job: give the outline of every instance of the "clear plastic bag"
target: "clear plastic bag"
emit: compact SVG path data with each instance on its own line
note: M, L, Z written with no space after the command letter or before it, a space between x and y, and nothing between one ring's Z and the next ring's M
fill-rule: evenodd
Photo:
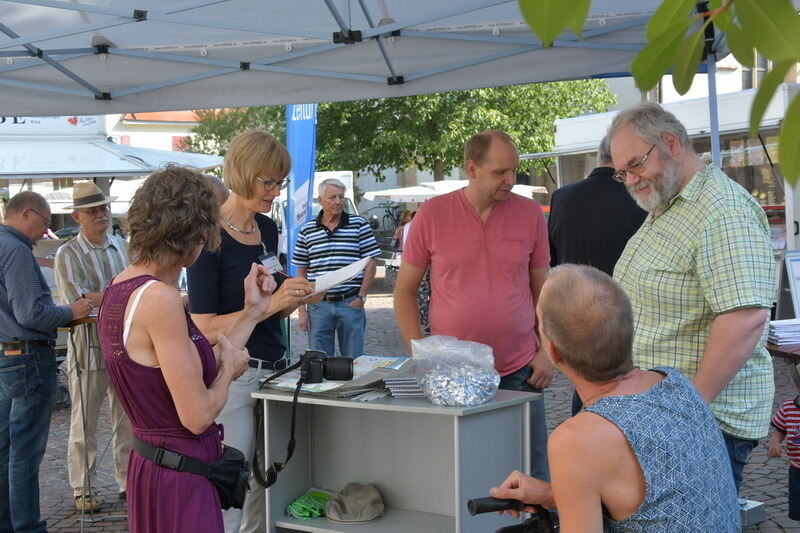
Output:
M494 368L494 360L492 348L487 345L470 341L464 341L448 336L430 336L425 338L411 341L412 350L421 387L432 403L441 405L456 406L480 405L493 398L498 390L500 376Z

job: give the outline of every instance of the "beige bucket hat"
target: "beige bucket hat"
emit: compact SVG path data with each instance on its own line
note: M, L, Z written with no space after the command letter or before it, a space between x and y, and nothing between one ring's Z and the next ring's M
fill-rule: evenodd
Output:
M73 190L73 205L67 206L63 209L70 211L82 208L88 208L102 205L109 204L117 198L116 196L106 197L100 188L93 182L81 182L74 185Z

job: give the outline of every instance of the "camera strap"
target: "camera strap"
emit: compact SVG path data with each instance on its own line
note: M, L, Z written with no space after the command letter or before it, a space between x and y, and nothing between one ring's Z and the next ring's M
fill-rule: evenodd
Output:
M292 456L296 445L295 438L295 431L296 415L299 393L303 383L302 376L297 382L293 397L291 409L291 427L290 436L287 446L287 455L284 462L272 462L269 467L265 472L266 478L262 474L262 469L258 461L258 452L259 448L263 449L264 427L264 422L263 401L256 402L255 413L256 443L252 461L254 478L259 485L265 489L271 487L277 480L278 473L285 468Z

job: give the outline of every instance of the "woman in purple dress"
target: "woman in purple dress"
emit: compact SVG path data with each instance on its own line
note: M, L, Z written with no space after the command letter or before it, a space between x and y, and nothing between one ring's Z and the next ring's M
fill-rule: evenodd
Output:
M219 207L213 190L202 175L181 167L169 167L153 174L135 194L128 215L131 238L129 247L132 264L112 281L104 293L98 323L102 351L111 382L129 419L136 438L204 462L212 462L221 456L222 427L213 422L226 402L230 383L245 371L250 356L243 347L254 326L263 319L269 307L275 283L263 267L254 265L245 281L245 309L213 348L193 323L185 309L176 286L182 268L191 265L205 245L212 249L219 244ZM127 490L130 531L134 533L176 533L182 531L223 532L219 498L212 483L203 477L162 467L132 451L130 457Z

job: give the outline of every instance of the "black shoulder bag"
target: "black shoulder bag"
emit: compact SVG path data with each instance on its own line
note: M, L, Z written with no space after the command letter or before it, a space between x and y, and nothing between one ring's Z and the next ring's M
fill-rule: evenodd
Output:
M232 507L238 509L242 508L249 488L248 484L250 472L250 467L243 453L234 447L224 445L222 456L217 460L210 463L206 463L166 449L154 446L134 437L133 442L133 448L140 455L160 466L182 472L187 472L203 476L210 480L217 490L220 500L221 508L226 510Z

